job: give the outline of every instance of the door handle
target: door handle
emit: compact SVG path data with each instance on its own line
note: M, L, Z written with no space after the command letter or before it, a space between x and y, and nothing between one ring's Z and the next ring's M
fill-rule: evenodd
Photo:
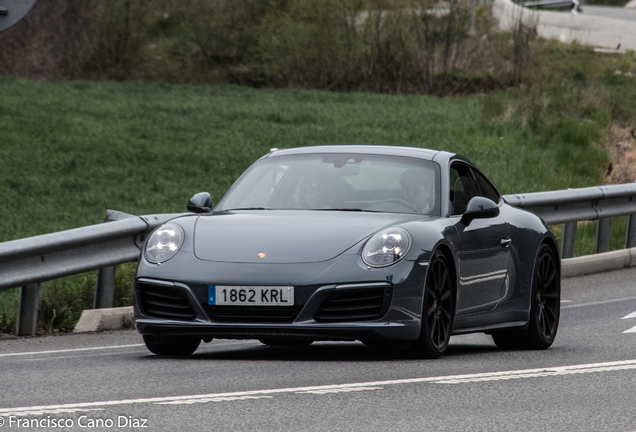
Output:
M510 238L506 237L505 237L501 239L501 247L505 247L504 248L508 247L512 244L512 240Z

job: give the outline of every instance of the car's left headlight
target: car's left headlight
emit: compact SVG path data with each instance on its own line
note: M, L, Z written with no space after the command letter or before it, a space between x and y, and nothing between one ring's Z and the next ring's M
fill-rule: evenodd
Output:
M178 252L182 245L184 240L184 234L183 230L179 225L172 223L166 223L154 231L146 243L145 252L145 258L150 262L158 264L166 261L174 256Z
M411 238L408 232L402 228L395 227L386 229L377 233L369 239L363 248L362 253L362 258L365 263L372 267L384 267L395 263L402 259L408 252L411 246Z

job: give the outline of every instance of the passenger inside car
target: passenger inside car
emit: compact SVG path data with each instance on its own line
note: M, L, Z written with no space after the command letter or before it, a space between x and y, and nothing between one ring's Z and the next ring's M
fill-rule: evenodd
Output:
M421 213L426 214L430 212L434 206L434 195L433 193L435 181L435 176L433 171L414 168L410 168L403 173L400 180L400 184L402 191L402 198L410 204Z

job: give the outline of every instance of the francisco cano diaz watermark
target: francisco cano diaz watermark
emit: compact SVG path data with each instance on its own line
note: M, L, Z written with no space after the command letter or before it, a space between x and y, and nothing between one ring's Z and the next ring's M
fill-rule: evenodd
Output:
M121 415L111 418L92 417L84 415L74 418L53 417L49 416L42 418L31 418L12 416L0 417L0 427L4 426L9 428L24 429L22 428L53 430L57 429L62 430L67 430L71 428L83 429L106 428L127 428L134 429L149 428L148 419Z

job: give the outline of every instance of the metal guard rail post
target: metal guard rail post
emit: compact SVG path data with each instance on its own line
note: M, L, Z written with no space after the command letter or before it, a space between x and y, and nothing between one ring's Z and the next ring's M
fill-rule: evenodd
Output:
M34 335L37 314L40 283L72 275L114 266L120 264L137 260L146 235L159 225L180 214L163 214L138 217L119 212L108 211L106 219L116 221L28 238L0 243L0 291L22 286L18 327L18 335Z

